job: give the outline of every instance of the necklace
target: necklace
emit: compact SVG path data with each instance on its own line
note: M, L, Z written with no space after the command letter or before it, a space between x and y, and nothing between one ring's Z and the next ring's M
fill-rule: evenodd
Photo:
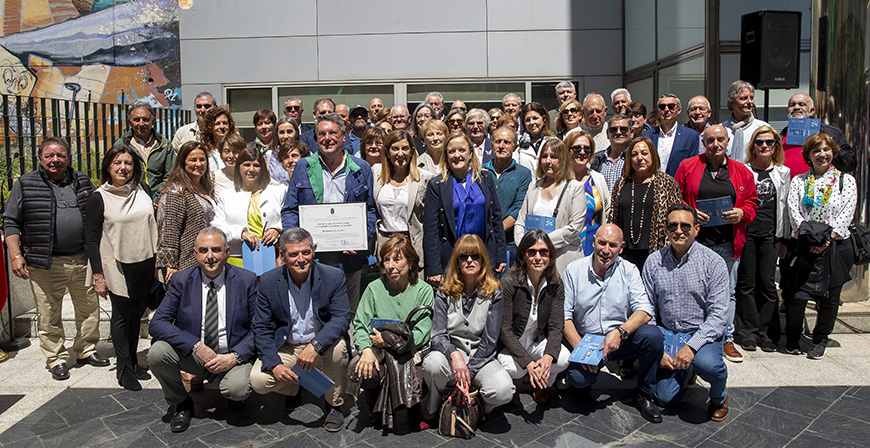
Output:
M635 188L638 185L644 185L643 183L639 184L632 182L631 194L630 217L629 227L630 239L635 247L638 245L643 235L644 214L645 210L644 206L641 207L641 212L640 219L638 222L638 234L636 239L635 236L634 224ZM644 204L646 203L648 194L651 186L648 184L642 200Z

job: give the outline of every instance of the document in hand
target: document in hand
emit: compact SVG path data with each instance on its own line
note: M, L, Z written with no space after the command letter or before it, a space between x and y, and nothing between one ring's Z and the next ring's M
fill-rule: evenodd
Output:
M812 135L820 132L821 119L789 118L788 127L786 136L786 143L790 145L802 146L807 138Z
M658 327L664 336L663 346L664 344L664 353L668 354L673 359L678 351L689 341L691 335L687 333L676 333L662 327Z
M293 365L291 371L297 375L299 379L299 384L313 395L319 398L334 385L334 382L320 370L313 367L308 371L304 371L297 365Z
M555 224L556 218L551 216L531 215L526 215L525 220L525 231L527 232L534 229L539 229L549 234L555 230Z
M725 196L719 198L700 200L696 200L697 209L705 213L709 216L709 220L701 226L706 227L718 226L728 224L723 218L722 214L733 209L730 197Z
M242 242L242 251L243 265L244 269L254 272L258 276L276 267L276 259L274 246L260 244L257 250L251 250L247 243Z
M378 329L383 326L389 323L402 324L403 321L391 319L386 319L372 318L370 322L370 327L373 329Z
M572 352L569 361L582 364L598 366L602 361L603 352L601 348L605 339L604 335L585 334Z

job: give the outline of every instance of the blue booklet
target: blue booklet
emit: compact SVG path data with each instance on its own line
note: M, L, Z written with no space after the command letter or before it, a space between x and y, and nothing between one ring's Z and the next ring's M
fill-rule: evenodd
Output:
M601 348L605 339L605 335L586 334L576 346L569 357L569 361L582 364L599 366L601 364L603 352Z
M242 251L243 267L259 276L277 266L274 246L260 244L257 250L252 250L247 243L242 242Z
M787 144L791 145L802 146L807 138L812 135L820 132L821 119L794 118L790 118L788 122L788 127L786 137Z
M551 216L531 215L525 215L525 231L527 232L534 229L539 229L549 234L555 230L555 226L556 218Z
M383 326L389 323L394 323L399 324L403 323L403 321L391 319L383 319L373 318L370 322L370 327L373 329L378 329Z
M313 395L318 398L323 396L325 392L331 388L335 383L320 370L314 367L313 367L308 371L303 371L299 366L294 364L290 370L297 375L299 379L299 384Z
M678 351L687 344L691 337L691 335L687 333L674 332L659 326L659 330L662 332L664 339L664 353L668 354L673 359Z
M701 226L705 227L709 227L729 224L722 218L722 213L732 210L733 208L730 197L725 196L719 198L700 200L696 200L697 210L706 213L709 217L709 221Z

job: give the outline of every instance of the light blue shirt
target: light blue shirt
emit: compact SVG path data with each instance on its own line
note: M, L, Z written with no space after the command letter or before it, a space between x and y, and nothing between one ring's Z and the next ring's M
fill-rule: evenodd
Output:
M289 280L289 303L291 323L290 336L287 341L292 344L308 344L314 337L316 332L320 330L320 324L314 317L314 313L311 298L311 274L309 270L309 275L299 288L294 282Z
M592 266L593 254L570 263L562 274L565 295L564 308L564 320L571 320L580 335L591 334L604 335L627 321L631 314L639 310L647 313L650 317L654 317L653 307L648 298L640 273L635 265L619 257L605 274L603 279L596 274Z
M338 202L344 202L344 192L346 188L345 181L347 177L347 155L342 155L341 165L333 175L321 156L317 158L323 168L323 203L326 204Z

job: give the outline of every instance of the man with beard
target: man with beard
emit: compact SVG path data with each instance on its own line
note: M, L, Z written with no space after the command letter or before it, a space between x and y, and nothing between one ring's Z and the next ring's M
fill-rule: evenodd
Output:
M839 147L839 152L832 162L835 167L844 172L853 172L857 165L856 155L854 150L846 139L842 131L835 125L822 122L819 132L830 136ZM783 139L783 147L785 158L783 165L790 168L792 177L807 172L808 166L801 154L801 145L793 145L788 143L788 125L781 132ZM813 118L816 112L812 98L802 93L797 93L790 98L788 104L788 118Z

